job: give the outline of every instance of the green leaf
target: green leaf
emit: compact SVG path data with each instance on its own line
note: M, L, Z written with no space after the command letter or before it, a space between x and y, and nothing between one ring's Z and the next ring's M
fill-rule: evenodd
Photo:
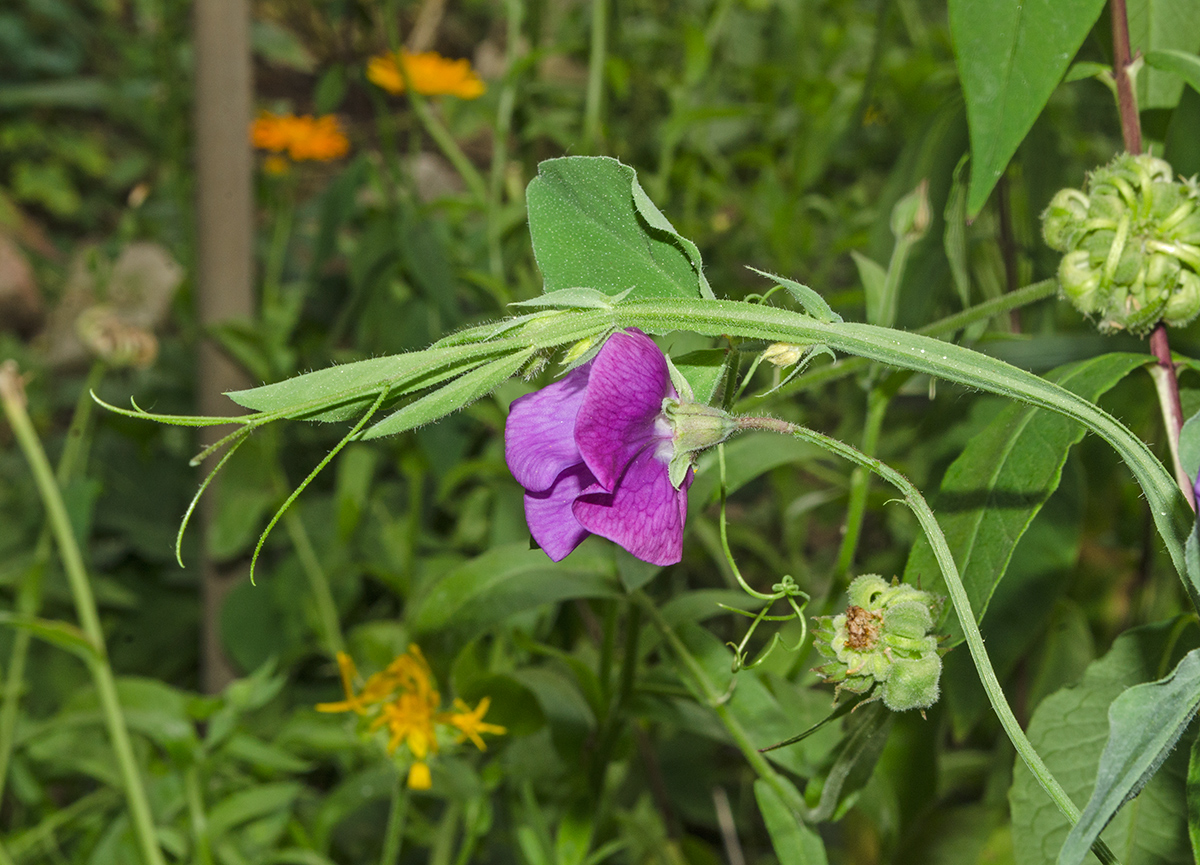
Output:
M1083 437L1083 425L1059 415L1016 404L1008 406L983 430L976 435L947 471L934 504L951 550L960 567L962 579L978 622L982 620L992 595L1027 527L1059 484L1064 463L1071 447ZM1092 403L1133 370L1148 363L1145 355L1112 353L1098 356L1059 368L1047 377ZM922 536L914 545L905 569L905 582L921 583L926 589L945 595L944 583L928 541ZM961 626L947 609L945 625L954 643L961 639Z
M1154 50L1146 53L1144 58L1147 66L1177 76L1200 93L1200 58L1196 54L1173 50Z
M1119 808L1139 793L1158 770L1200 706L1200 649L1194 649L1185 656L1168 676L1157 681L1132 686L1118 696L1108 710L1109 731L1107 744L1100 759L1094 791L1079 820L1069 834L1059 855L1058 865L1079 865L1088 853L1092 844Z
M887 277L887 272L883 267L873 260L853 249L851 255L863 286L867 321L877 324L882 313Z
M724 349L702 349L693 351L671 360L677 370L685 378L692 389L695 400L703 404L712 404L727 369L730 353Z
M1080 684L1060 690L1045 699L1036 710L1027 730L1031 742L1073 801L1082 806L1092 790L1109 730L1108 710L1113 701L1129 687L1154 678L1197 643L1196 631L1190 626L1181 639L1177 622L1171 621L1126 631L1103 658L1090 664ZM1101 836L1125 861L1145 865L1170 865L1188 860L1188 842L1183 788L1188 758L1184 749L1172 754L1138 796L1137 807L1120 810ZM1015 861L1021 865L1054 865L1071 826L1018 757L1010 793Z
M439 348L354 362L331 367L261 387L226 393L234 402L249 409L277 414L281 417L333 421L356 417L373 401L384 385L390 385L392 397L439 383L490 357L524 345L509 345L502 341Z
M819 835L789 810L776 791L763 778L754 782L754 793L774 850L780 865L826 865L827 859L824 845ZM781 783L790 784L788 780L780 776Z
M1200 862L1200 736L1197 736L1191 745L1186 780L1187 824L1193 859Z
M0 624L26 631L38 638L74 654L86 661L99 661L101 656L97 648L81 629L66 622L52 620L6 611L0 611Z
M437 420L465 406L486 395L517 372L535 353L535 349L527 349L483 365L459 377L449 384L409 404L370 427L360 437L363 441L401 433Z
M1144 55L1166 53L1185 55L1200 50L1200 5L1193 0L1127 0L1127 11L1131 52L1135 55L1139 51ZM1182 84L1176 76L1165 72L1178 74L1175 69L1162 70L1147 57L1146 62L1150 69L1142 69L1137 76L1137 103L1139 110L1158 108L1174 108L1181 96Z
M0 109L61 108L96 109L102 107L112 99L112 88L100 78L82 77L11 85L0 87Z
M304 787L297 782L279 782L258 785L233 793L212 807L208 814L209 837L215 842L236 827L250 821L290 809Z
M417 635L448 631L465 638L479 634L515 613L563 600L586 597L612 597L620 591L613 577L611 558L603 555L603 548L588 545L581 547L563 562L553 563L541 550L530 550L524 542L493 548L452 571L437 581L429 591L413 603L408 612L408 624Z
M1046 103L1101 12L1105 0L1038 0L1022 3L949 0L949 17L955 56L966 102L972 154L968 214L972 217L979 213L1006 166Z
M702 263L696 246L679 235L653 204L638 184L635 170L609 157L567 157L540 162L538 176L530 182L527 192L530 232L537 263L543 274L545 292L588 287L612 296L632 288L631 296L636 299L671 297L713 297L702 272Z
M808 314L821 321L828 322L839 322L843 320L841 316L834 312L821 295L809 287L793 280L748 266L748 269L786 289L793 298Z

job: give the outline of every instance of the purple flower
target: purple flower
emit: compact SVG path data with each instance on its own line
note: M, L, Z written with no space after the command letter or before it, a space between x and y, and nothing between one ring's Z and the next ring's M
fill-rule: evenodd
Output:
M652 340L636 328L612 334L596 357L548 387L513 401L506 426L506 461L516 480L525 488L525 512L532 536L552 560L561 561L591 533L610 539L639 558L658 566L680 562L688 492L694 474L689 467L678 490L671 482L668 469L675 452L675 426L664 412L664 400L679 400L663 355Z

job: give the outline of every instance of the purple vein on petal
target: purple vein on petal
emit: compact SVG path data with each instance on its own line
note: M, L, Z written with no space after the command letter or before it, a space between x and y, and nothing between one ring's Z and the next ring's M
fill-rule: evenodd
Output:
M640 559L661 566L677 563L682 559L682 539L687 509L687 491L693 479L693 473L689 470L681 489L675 490L670 481L666 465L656 458L652 449L648 448L636 456L619 482L614 493L584 493L574 503L573 512L580 525L588 531L612 540Z
M605 489L613 490L624 469L651 443L662 438L662 432L654 429L665 397L676 397L662 353L650 338L641 332L632 330L613 334L595 359L586 394L575 424L575 440L582 458Z

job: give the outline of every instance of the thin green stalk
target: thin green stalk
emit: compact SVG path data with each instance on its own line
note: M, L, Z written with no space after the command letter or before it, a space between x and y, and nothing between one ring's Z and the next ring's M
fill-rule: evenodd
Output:
M633 599L646 614L688 672L695 686L699 699L713 710L755 773L771 787L796 815L804 815L807 811L807 805L792 785L788 783L776 772L767 759L758 749L745 729L729 710L725 700L725 695L714 686L707 673L681 640L650 598L640 590L632 595Z
M606 64L607 47L608 7L607 0L592 0L591 38L583 131L583 145L586 153L595 153L599 135L602 107L604 68Z
M871 473L859 465L852 471L845 526L845 530L834 570L835 579L840 581L847 575L852 567L857 551L865 516ZM868 456L874 456L877 448L883 422L891 400L890 393L878 386L871 389L868 395L868 402L861 451Z
M28 629L18 629L14 634L8 669L4 680L2 702L0 706L0 801L2 801L15 737L15 729L25 682L25 672L32 635ZM95 361L78 396L56 472L57 483L63 488L73 478L82 456L88 449L91 425L95 404L90 394L99 384L108 366L102 361ZM43 578L52 554L52 532L48 523L43 526L36 544L33 559L18 588L15 609L20 614L33 617L39 614L41 607Z
M432 110L425 98L411 88L407 88L406 92L414 112L425 131L434 141L459 174L479 203L485 205L488 199L487 186L482 176L462 150L449 131Z
M948 544L933 512L917 488L899 472L879 460L864 454L838 440L797 425L768 417L744 417L739 419L739 428L749 430L767 430L789 435L819 446L876 474L894 486L904 497L905 502L917 518L930 543L943 574L945 582L982 684L1003 728L1027 766L1054 803L1073 825L1080 817L1079 810L1046 766L1026 736L1009 705L986 652L984 641ZM1116 857L1098 840L1093 850L1103 863L1116 863Z
M519 57L520 32L524 9L522 0L505 0L506 22L506 54L505 77L498 101L492 160L489 179L487 224L489 253L489 266L493 277L501 281L505 275L498 218L502 203L503 183L508 160L508 146L516 97L516 81L514 77L514 70Z
M153 819L120 704L111 667L108 661L103 631L83 560L58 484L26 409L23 388L15 362L9 361L0 366L0 400L18 443L31 469L51 525L74 600L81 628L96 650L95 656L88 661L121 775L136 836L146 865L166 865L157 840Z
M308 580L315 604L323 640L330 657L335 657L346 648L340 624L340 619L327 575L319 560L302 519L294 508L288 508L283 517L286 529Z
M195 851L195 860L198 865L213 865L214 861L212 855L209 837L207 815L205 809L201 785L199 767L193 763L185 772L185 789L188 813Z
M397 865L401 852L410 798L410 794L402 774L398 770L392 791L388 818L380 861L380 865Z
M262 310L268 315L276 314L280 303L282 291L282 275L291 233L292 224L295 210L292 177L279 178L283 200L276 211L271 241L265 263L261 302Z

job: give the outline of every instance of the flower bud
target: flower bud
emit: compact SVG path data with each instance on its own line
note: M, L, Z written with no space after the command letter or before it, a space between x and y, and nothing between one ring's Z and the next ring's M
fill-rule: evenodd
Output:
M1180 327L1190 323L1200 312L1200 276L1188 269L1182 269L1179 274L1177 287L1169 299L1163 312L1163 319L1171 326Z
M812 346L807 345L778 342L770 345L762 352L761 359L778 367L787 367L792 366L800 362Z
M1077 250L1066 255L1061 260L1058 273L1059 282L1065 294L1075 307L1085 314L1097 313L1102 308L1102 302L1099 291L1101 275L1098 269L1092 267L1089 253L1084 250Z
M1075 232L1082 230L1081 224L1088 216L1089 199L1080 190L1065 188L1055 194L1042 217L1043 238L1048 246L1059 251L1065 251L1070 248Z
M891 228L895 238L913 241L921 239L928 230L931 222L931 212L928 196L928 180L922 180L915 189L898 201L891 214Z

